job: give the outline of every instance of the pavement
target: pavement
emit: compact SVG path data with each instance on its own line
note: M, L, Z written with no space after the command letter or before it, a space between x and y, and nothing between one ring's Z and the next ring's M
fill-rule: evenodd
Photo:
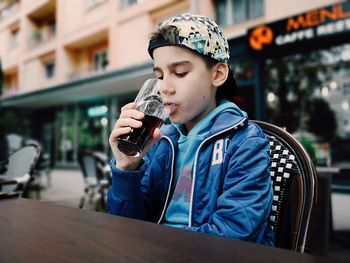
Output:
M82 172L78 169L56 169L51 171L50 179L44 175L43 175L41 179L41 183L44 187L44 190L41 191L41 201L51 202L56 204L75 208L79 208L79 202L80 198L84 193L84 183L83 176ZM36 197L32 195L33 199Z
M44 187L44 190L42 190L40 199L43 201L55 204L79 209L79 201L84 192L84 181L82 172L78 169L55 169L51 171L50 180L45 176L42 176L41 183ZM332 193L331 200L332 204L333 228L328 254L328 257L334 258L346 262L350 262L350 193ZM94 210L94 206L88 203L82 208L85 210ZM35 194L31 194L30 198L36 199Z

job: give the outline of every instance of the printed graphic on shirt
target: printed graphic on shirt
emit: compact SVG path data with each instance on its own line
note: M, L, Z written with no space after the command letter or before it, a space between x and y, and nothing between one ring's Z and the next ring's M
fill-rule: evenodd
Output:
M215 141L213 152L212 165L221 164L223 161L223 154L224 140L222 139Z
M189 202L190 202L190 197L192 184L191 169L192 168L184 168L184 169L180 175L174 192L172 200L176 201Z
M190 200L191 188L192 181L191 174L191 168L185 168L182 172L180 172L177 184L171 201L166 212L165 218L166 224L178 227L182 227L188 225L188 220Z
M214 145L212 159L212 165L215 165L223 163L228 145L230 141L231 140L227 139L225 141L222 139L218 140L217 140Z

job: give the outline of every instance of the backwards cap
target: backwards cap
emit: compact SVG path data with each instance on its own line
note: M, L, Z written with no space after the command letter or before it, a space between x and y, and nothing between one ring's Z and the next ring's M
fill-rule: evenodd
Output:
M193 15L188 13L184 13L170 18L159 25L158 30L166 26L174 26L178 31L178 36L175 41L177 43L170 43L169 40L161 41L159 39L150 41L148 50L152 58L153 56L153 50L158 47L172 45L177 45L184 46L203 55L208 56L220 62L228 63L229 57L229 50L227 41L219 27L214 21L207 17L199 15Z
M153 58L153 50L159 47L176 45L185 47L205 56L207 56L219 62L222 62L228 64L230 56L229 53L229 47L228 42L218 25L210 18L200 15L195 15L187 13L183 14L180 14L170 18L159 25L157 29L160 30L165 27L172 26L177 30L175 39L151 38L149 42L148 51L151 57ZM224 98L232 100L237 88L231 69L230 68L227 80L217 91L218 97L222 99Z

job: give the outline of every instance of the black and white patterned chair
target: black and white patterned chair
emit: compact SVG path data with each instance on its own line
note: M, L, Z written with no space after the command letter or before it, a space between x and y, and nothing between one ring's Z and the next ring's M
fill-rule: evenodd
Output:
M271 224L275 233L275 246L292 250L304 253L310 250L312 231L312 227L315 220L317 193L317 176L315 168L308 154L300 143L291 135L286 131L274 125L260 121L253 121L259 125L270 140L270 155L271 159L270 170L271 177L273 184L273 202L270 217Z

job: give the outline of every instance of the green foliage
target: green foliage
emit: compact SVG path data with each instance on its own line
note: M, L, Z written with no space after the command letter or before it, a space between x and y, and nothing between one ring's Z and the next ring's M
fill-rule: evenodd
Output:
M15 133L22 136L28 135L29 127L28 119L29 120L28 114L23 113L19 111L11 110L0 110L0 160L6 157L7 156L6 141L6 135L10 133Z
M305 149L308 153L314 163L318 162L317 161L316 154L316 148L313 141L305 137L302 137L297 140L303 145Z
M97 148L101 142L101 139L99 135L100 134L100 130L95 130L94 127L93 123L88 123L90 122L86 121L79 126L79 135L78 133L79 139L79 148L93 150Z
M29 115L23 112L18 111L14 110L2 110L4 111L0 111L0 135L2 139L6 134L11 133L16 133L23 136L27 133L28 129L29 123L28 124Z

